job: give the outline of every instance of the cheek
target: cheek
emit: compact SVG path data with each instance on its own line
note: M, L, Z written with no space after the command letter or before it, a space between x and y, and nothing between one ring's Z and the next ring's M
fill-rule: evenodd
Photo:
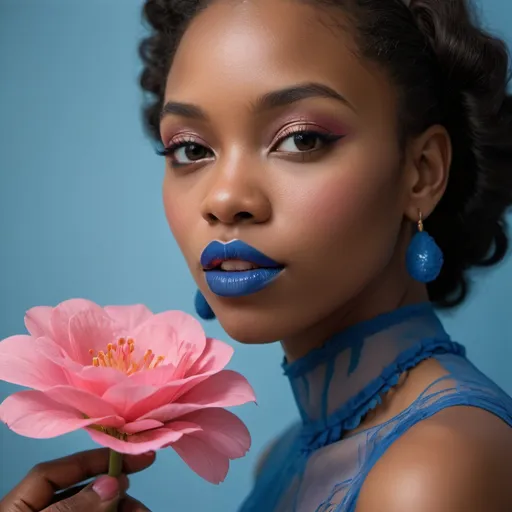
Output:
M162 190L165 215L169 226L175 239L186 258L187 256L187 242L191 239L185 235L190 232L191 226L193 219L191 215L194 209L186 206L187 201L185 196L178 193L177 189L173 186L168 177L165 177Z
M304 190L297 191L287 209L294 212L288 231L293 239L294 249L304 255L308 260L316 258L322 253L324 259L345 260L353 258L363 251L384 254L388 254L394 245L394 239L399 227L402 216L402 209L398 171L384 169L382 163L369 169L363 166L350 165L334 174L319 176L309 182ZM304 252L304 240L311 249ZM287 232L283 225L281 230Z
M371 183L352 179L337 179L324 183L312 190L301 210L309 214L302 219L305 226L314 224L320 235L331 235L344 230L348 227L360 224L362 219L367 218L370 213L371 206L378 197L378 193Z

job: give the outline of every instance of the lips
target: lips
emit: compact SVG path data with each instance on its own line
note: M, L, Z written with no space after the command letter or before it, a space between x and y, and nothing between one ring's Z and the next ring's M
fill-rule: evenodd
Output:
M211 291L218 296L227 297L240 297L256 293L270 284L283 270L284 266L246 243L239 240L234 240L227 243L222 243L218 241L211 242L202 253L200 260L205 273L207 283Z
M228 271L243 271L252 270L260 267L254 264L247 261L235 260L226 260L221 262L221 263L218 267L219 270Z
M220 270L222 266L226 269L226 262L231 262L236 263L240 268L236 270L250 270L250 268L242 269L241 264L250 264L255 268L281 268L285 265L280 264L253 247L240 240L234 240L227 243L216 241L212 242L206 247L201 256L201 264L204 270L208 271L213 269Z

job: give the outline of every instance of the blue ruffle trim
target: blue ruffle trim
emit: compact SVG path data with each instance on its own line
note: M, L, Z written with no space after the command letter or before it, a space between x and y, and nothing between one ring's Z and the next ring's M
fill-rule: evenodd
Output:
M344 349L352 347L359 342L370 336L404 320L409 320L416 316L423 316L428 315L437 321L432 304L427 302L407 306L394 310L348 328L334 336L330 341L323 346L315 349L310 352L304 357L292 363L288 363L285 358L282 364L284 374L293 379L313 370L317 366L330 360Z
M404 352L391 364L384 369L380 376L368 384L363 390L353 397L339 409L330 415L326 422L322 420L304 424L301 434L302 452L310 452L338 441L341 439L343 432L357 428L366 414L377 407L382 401L382 396L397 384L401 375L416 366L421 362L436 355L450 353L465 357L466 352L464 346L449 340L425 339Z

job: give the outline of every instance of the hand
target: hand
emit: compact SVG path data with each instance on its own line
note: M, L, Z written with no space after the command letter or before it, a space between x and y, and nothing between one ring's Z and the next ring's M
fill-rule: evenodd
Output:
M106 473L108 469L109 453L108 449L99 449L83 452L37 465L28 474L0 503L0 512L106 512L119 502L119 512L148 512L147 508L141 503L124 494L129 486L128 478L124 475L117 479L106 476L101 476L89 485L76 485L85 480ZM135 456L123 456L123 472L134 473L143 470L152 464L155 459L154 453Z

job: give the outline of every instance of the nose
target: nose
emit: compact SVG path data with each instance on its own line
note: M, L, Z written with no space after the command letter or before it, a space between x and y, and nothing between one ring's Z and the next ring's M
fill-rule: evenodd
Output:
M214 179L202 204L202 216L209 224L238 224L245 223L252 224L263 223L269 220L272 214L271 202L263 189L263 185L251 176L249 171L237 165L238 169L211 171L215 173Z

